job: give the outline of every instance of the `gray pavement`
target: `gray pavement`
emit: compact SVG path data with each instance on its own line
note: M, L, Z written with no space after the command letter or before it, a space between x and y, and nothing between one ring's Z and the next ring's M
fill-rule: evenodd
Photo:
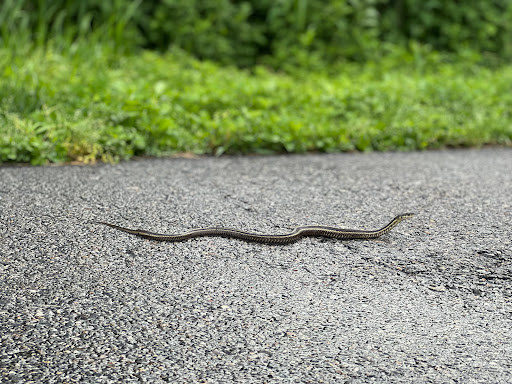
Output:
M429 383L512 383L512 149L483 149L415 153L359 154L143 160L113 166L0 167L0 382L96 383L119 382L227 383L231 382L278 383L402 382ZM181 243L157 243L88 222L97 219L158 232L176 232L202 226L225 226L268 233L281 233L300 225L312 224L373 229L385 224L396 214L411 211L418 214L377 241L348 241L308 238L287 246L270 246L220 238L203 238Z

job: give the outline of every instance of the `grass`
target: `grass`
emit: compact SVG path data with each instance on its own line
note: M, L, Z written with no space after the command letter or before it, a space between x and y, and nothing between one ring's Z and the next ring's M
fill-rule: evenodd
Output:
M144 51L128 55L115 54L102 44L78 46L64 54L49 45L46 49L25 49L22 54L0 48L0 162L26 162L30 163L116 161L134 156L161 156L181 152L219 155L223 154L254 153L412 150L493 144L512 145L512 66L490 69L476 65L444 62L440 59L425 63L417 58L392 59L360 66L346 64L321 72L296 71L291 73L274 73L260 66L249 71L198 61L178 51L161 54Z

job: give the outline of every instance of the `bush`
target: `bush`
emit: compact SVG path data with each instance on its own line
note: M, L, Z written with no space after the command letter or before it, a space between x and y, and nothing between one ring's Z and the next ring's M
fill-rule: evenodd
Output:
M142 15L139 22L144 38L146 47L159 49L165 51L172 45L194 54L198 57L204 59L212 59L222 63L236 63L240 65L254 64L254 58L258 56L259 49L266 44L263 27L248 20L252 13L252 6L248 3L235 4L228 0L167 0L162 2L144 2L142 9Z
M434 0L174 0L81 0L3 0L0 4L0 37L2 45L17 49L21 39L42 46L50 40L60 42L61 47L69 47L79 39L85 38L111 45L116 49L150 48L165 51L171 46L179 47L200 58L241 66L251 66L258 63L265 63L280 68L290 64L313 67L342 59L360 61L373 60L385 53L390 44L408 48L411 41L439 50L470 56L475 52L505 59L512 56L512 0L476 0L469 2Z
M512 57L512 2L508 0L474 0L470 2L435 0L398 0L394 2L382 1L378 8L382 14L381 29L382 38L395 42L404 42L412 40L428 44L438 50L459 53L469 50L473 50L483 53L490 53L508 58Z

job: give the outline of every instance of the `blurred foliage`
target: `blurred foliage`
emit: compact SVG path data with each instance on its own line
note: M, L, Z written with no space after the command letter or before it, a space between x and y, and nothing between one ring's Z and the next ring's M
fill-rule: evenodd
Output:
M470 2L434 0L170 0L0 0L0 162L28 162L32 163L114 161L140 155L160 156L180 152L207 154L405 150L512 143L512 66L506 64L512 56L512 0L474 0Z
M345 63L331 69L331 73L296 70L291 74L276 73L263 66L243 70L198 60L179 50L160 54L149 51L121 55L107 48L82 44L73 55L63 54L50 47L38 49L13 58L8 50L0 49L0 162L29 162L33 164L70 161L91 162L98 160L115 161L139 155L159 156L182 152L214 155L248 153L371 151L425 149L495 144L512 145L512 66L491 69L469 63L447 63L436 53L413 45L414 53L394 51L395 56L362 65Z
M465 54L466 51L476 51L482 54L491 54L507 58L512 58L512 0L474 0L466 2L454 0L397 0L392 2L384 1L377 7L383 15L381 24L382 35L387 41L396 42L411 40L428 44L438 50ZM395 6L389 7L389 3Z
M92 43L99 41L117 50L128 50L141 47L165 51L171 46L178 47L200 58L241 66L249 66L264 63L280 68L292 65L316 67L342 59L360 61L373 60L387 53L390 46L409 47L411 43L427 46L434 50L481 58L512 59L512 0L475 0L468 2L453 0L242 0L80 0L3 0L0 4L0 37L2 46L16 49L22 39L40 46L50 41L63 47L72 47L75 42L85 37Z

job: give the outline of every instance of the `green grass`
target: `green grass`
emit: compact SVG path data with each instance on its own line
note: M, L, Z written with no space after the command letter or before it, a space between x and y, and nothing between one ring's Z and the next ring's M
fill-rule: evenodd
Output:
M33 164L74 161L115 161L136 156L160 156L183 152L202 154L270 153L318 151L324 152L410 150L494 144L512 145L512 66L491 69L463 63L444 63L441 59L425 63L417 58L394 59L360 66L346 64L323 72L296 71L288 74L271 72L261 67L249 71L198 61L180 52L172 52L162 55L145 51L130 55L116 55L100 44L90 47L78 46L63 55L53 48L19 50L14 56L10 50L0 50L0 162L29 162Z

